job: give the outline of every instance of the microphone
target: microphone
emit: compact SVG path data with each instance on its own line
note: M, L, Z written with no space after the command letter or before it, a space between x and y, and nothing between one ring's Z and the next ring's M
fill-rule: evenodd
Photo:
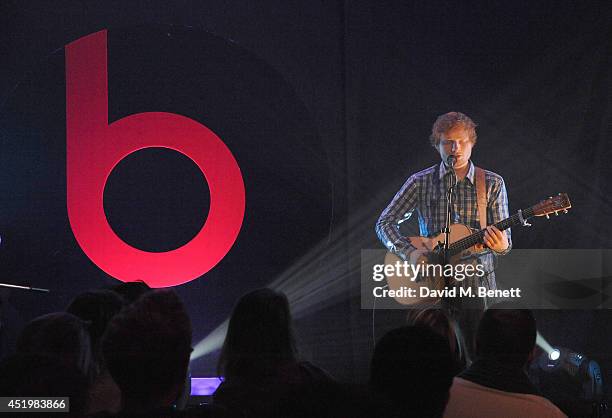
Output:
M456 156L452 155L449 155L446 162L447 164L450 168L454 168L454 166L457 160Z

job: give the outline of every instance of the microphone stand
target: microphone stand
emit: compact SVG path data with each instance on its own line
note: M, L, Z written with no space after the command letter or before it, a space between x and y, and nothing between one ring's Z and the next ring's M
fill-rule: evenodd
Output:
M451 177L450 179L451 183L447 191L447 208L446 221L444 230L445 237L443 245L442 257L443 265L449 264L448 263L449 258L448 255L450 236L450 226L452 222L452 212L454 200L454 190L457 183L457 177L454 169L454 165L456 158L453 156L449 156L447 160L447 166L450 171Z
M0 283L0 288L6 288L17 289L35 292L49 293L51 291L48 289L40 288L29 286L16 285L12 284L4 283Z

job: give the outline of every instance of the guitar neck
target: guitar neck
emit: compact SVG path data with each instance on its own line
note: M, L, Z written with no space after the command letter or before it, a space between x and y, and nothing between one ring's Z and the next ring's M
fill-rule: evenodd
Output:
M482 244L485 230L480 230L449 245L450 256L457 254L464 250L473 246L478 243ZM533 207L528 208L528 209L521 211L522 219L518 212L512 216L493 225L501 231L505 230L511 227L522 224L523 221L535 216Z

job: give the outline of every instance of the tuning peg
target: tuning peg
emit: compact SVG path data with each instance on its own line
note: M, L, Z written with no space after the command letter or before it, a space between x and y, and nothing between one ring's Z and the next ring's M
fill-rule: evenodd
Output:
M566 209L564 209L564 213L567 214L568 212L568 210Z
M558 216L559 215L558 211L553 212L555 213L555 216Z
M550 218L549 214L544 215L546 216L546 219L550 219Z

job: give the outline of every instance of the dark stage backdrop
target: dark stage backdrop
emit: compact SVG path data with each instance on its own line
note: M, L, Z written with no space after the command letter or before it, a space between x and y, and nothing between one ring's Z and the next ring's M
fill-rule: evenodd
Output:
M2 290L3 352L9 351L20 326L39 314L61 309L80 291L117 284L86 257L71 232L66 211L65 44L97 31L108 28L109 122L140 112L161 111L185 115L209 127L227 144L241 168L246 190L246 212L239 236L226 257L205 276L175 288L188 306L194 326L194 342L198 342L223 323L241 294L279 279L303 305L296 323L302 354L344 380L365 381L374 338L402 322L403 313L360 310L357 266L361 248L378 248L373 229L376 218L409 174L434 164L438 158L426 139L435 116L450 110L464 111L479 124L479 141L472 156L476 164L500 173L506 180L511 212L560 191L568 192L574 205L571 213L552 222L539 222L531 231L513 230L514 248L610 248L612 240L610 119L611 8L604 2L408 2L346 1L308 2L286 1L230 2L217 0L165 2L118 1L4 2L0 3L0 168L0 281L52 288L49 296ZM167 251L188 242L202 227L211 201L205 179L191 160L174 151L147 148L124 159L111 174L104 195L105 212L114 231L129 244L147 251ZM612 369L612 315L606 311L538 312L542 332L554 345L575 348L600 361L606 377ZM193 362L193 375L213 375L217 356L216 351ZM304 272L316 263L317 278Z

